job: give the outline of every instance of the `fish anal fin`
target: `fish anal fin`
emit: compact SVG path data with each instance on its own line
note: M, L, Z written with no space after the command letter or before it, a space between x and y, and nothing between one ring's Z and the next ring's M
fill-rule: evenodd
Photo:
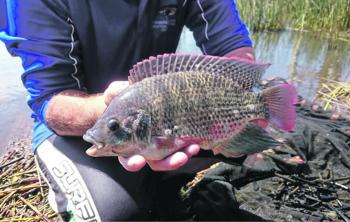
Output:
M280 143L269 135L265 130L255 124L248 124L243 130L230 141L221 145L221 149L220 153L227 157L236 157L242 155L248 154L257 153L269 148L280 145Z

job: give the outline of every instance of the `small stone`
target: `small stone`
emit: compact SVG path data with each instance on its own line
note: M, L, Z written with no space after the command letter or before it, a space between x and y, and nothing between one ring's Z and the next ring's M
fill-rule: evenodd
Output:
M336 212L334 211L328 211L323 213L325 214L325 215L332 220L334 220L334 221L338 219L338 216Z
M321 107L319 105L315 104L313 105L312 106L312 110L316 111Z
M294 164L305 164L305 161L299 156L295 156L290 158L286 161L289 163Z
M339 114L332 114L330 117L331 120L338 120L340 116Z
M350 136L350 129L348 129L344 132L349 136Z

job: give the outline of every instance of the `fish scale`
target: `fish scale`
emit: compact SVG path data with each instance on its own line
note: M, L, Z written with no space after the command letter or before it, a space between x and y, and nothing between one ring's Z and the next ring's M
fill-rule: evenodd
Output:
M230 128L230 132L226 131L218 131L218 133L211 135L207 130L214 125L221 125L225 128L229 128L227 125L236 122L238 126L257 116L264 118L266 114L266 110L263 105L253 110L249 110L244 106L261 103L260 98L255 94L244 91L236 84L228 79L205 72L180 72L170 75L162 75L147 79L132 86L140 90L147 97L146 101L147 105L142 104L146 111L151 114L152 124L152 135L164 135L164 131L168 129L172 131L175 126L179 127L181 135L190 135L201 138L215 139L219 138L224 139L230 137L235 131ZM155 105L154 101L158 101Z

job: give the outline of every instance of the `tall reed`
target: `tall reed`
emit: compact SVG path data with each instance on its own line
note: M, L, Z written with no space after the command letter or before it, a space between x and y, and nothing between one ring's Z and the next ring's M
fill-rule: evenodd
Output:
M350 36L350 0L293 0L289 1L281 0L236 0L238 9L242 18L247 24L251 30L255 31L272 30L282 30L287 28L303 30L318 31L322 31L331 34L346 33Z

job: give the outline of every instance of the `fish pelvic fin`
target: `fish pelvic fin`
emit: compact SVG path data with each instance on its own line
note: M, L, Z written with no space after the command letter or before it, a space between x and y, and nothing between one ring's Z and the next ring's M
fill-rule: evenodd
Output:
M270 123L274 126L278 128L286 131L290 131L294 130L295 125L296 117L297 116L295 106L297 99L297 92L294 86L290 84L280 84L275 86L268 88L262 91L262 96L266 99L268 111L268 118Z
M146 78L158 75L181 72L199 72L203 71L213 73L213 75L217 75L224 76L236 82L244 89L252 89L253 86L257 85L266 69L271 65L267 63L260 63L255 61L245 60L240 58L203 55L187 54L163 54L156 57L151 57L136 64L133 67L129 72L129 80L130 84L141 81Z
M257 153L269 148L280 145L280 143L269 135L265 130L253 123L249 123L240 133L231 140L226 143L220 145L220 148L216 146L215 153L220 153L226 157L231 157L236 158L240 156L248 154Z

